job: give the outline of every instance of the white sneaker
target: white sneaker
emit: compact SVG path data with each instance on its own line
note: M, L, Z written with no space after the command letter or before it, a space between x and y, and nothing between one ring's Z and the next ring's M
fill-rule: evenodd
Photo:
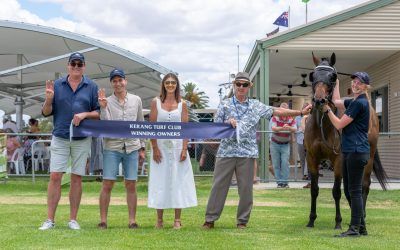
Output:
M73 230L79 230L81 229L80 226L76 220L70 220L68 223L68 227Z
M48 219L41 225L43 226L39 227L39 230L46 230L51 229L55 227L55 223L52 220Z

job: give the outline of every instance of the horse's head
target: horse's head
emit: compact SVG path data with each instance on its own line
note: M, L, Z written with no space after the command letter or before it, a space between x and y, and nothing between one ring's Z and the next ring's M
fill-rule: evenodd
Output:
M314 63L316 67L312 73L310 73L309 79L312 83L313 97L313 102L315 107L320 107L327 102L331 102L332 95L336 82L337 78L337 74L336 70L334 66L336 59L335 53L332 53L330 59L326 58L321 58L321 60L317 59L312 52L312 54Z

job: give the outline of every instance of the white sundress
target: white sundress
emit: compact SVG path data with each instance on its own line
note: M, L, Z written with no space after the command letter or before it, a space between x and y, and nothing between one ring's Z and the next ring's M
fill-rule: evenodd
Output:
M153 159L153 149L151 153L148 198L148 207L157 209L178 208L184 208L197 206L197 199L192 167L190 160L189 153L185 161L179 162L182 148L183 139L157 139L157 145L160 150L162 159L158 165ZM182 102L178 103L178 108L169 112L161 108L161 102L159 98L157 98L157 121L162 122L181 122Z

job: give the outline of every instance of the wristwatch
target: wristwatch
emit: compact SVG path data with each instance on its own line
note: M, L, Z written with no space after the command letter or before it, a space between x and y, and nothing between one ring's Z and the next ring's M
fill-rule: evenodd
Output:
M331 110L329 107L325 112L325 114L328 114Z

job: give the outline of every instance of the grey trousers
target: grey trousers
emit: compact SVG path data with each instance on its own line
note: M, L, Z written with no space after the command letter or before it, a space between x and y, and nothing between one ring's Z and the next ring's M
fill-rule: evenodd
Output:
M249 220L250 215L253 203L253 176L254 158L245 158L234 157L230 158L217 158L214 173L213 184L207 206L205 218L206 222L213 222L218 220L223 210L233 173L236 172L237 181L239 197L239 203L237 211L237 224L246 224Z

